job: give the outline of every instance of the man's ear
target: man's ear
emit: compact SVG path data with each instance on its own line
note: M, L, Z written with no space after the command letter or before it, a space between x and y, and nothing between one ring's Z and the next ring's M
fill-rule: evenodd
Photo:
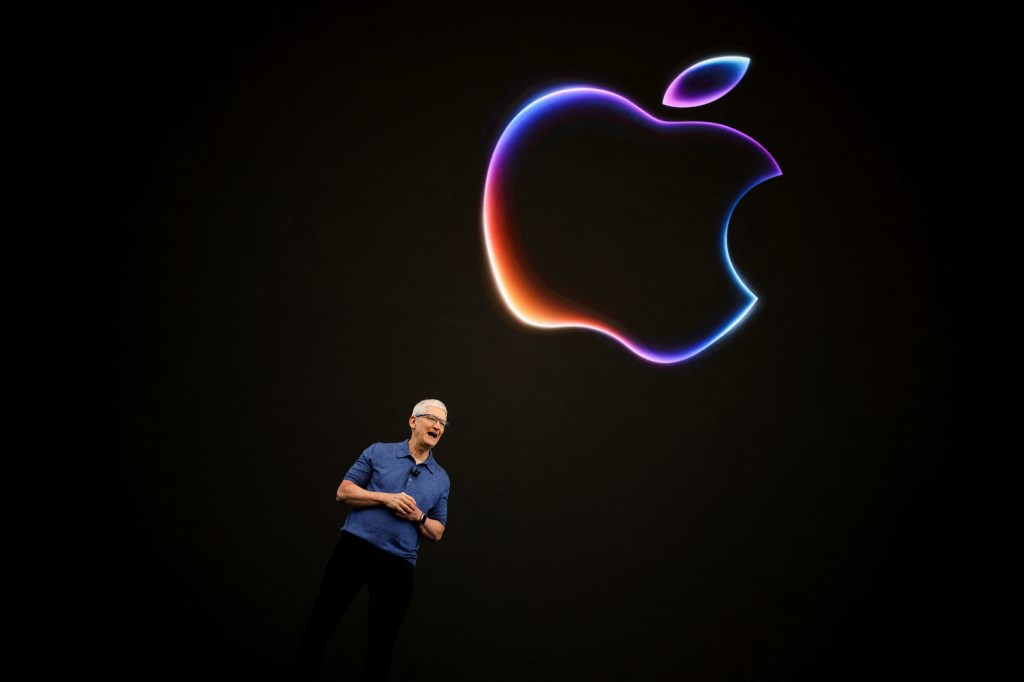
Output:
M415 428L415 419L417 419L413 416L410 416L409 421L410 428L413 429Z

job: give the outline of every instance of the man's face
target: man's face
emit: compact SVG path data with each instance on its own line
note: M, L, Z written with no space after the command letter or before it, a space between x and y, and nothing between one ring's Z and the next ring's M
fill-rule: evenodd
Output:
M447 414L445 410L434 406L429 406L418 416L410 416L410 424L412 431L411 441L416 442L422 442L430 448L435 447L445 430L444 424Z

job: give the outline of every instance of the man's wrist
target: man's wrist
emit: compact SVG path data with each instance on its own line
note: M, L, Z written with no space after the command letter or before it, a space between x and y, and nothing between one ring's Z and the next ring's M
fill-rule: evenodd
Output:
M425 525L425 524L427 520L427 514L423 512L422 516L418 522L418 525L421 526Z

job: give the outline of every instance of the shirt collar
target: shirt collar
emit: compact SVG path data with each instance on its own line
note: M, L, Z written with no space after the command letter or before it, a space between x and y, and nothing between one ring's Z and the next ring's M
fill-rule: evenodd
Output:
M403 447L396 453L396 457L399 458L408 457L412 460L412 455L409 449L409 438L402 442ZM418 466L425 466L433 475L434 471L433 468L434 460L432 454L432 449L428 453L428 457L426 461Z

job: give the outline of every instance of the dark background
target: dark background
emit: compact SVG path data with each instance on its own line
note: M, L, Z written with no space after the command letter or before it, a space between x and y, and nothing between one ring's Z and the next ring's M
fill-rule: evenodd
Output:
M55 658L114 679L200 677L278 679L294 648L345 512L332 495L349 464L373 441L402 440L410 407L425 396L447 401L452 425L435 454L453 478L445 541L421 548L416 593L399 641L396 680L864 680L886 673L916 679L957 664L960 592L955 539L956 458L966 449L962 416L976 355L966 346L972 288L951 158L958 148L944 86L966 82L955 71L961 48L869 5L833 17L765 6L522 4L470 10L360 3L93 6L72 16L74 100L80 126L73 170L89 193L80 206L89 226L72 237L82 273L68 293L88 356L79 366L82 444L75 456L76 504L66 520L77 562ZM750 320L710 350L685 364L651 366L605 337L581 331L539 332L515 324L494 294L483 248L480 212L484 173L497 135L518 108L551 83L590 83L616 90L656 112L669 80L692 62L723 52L749 55L753 64L734 92L700 109L673 115L721 122L753 136L771 152L784 172L747 195L729 228L733 259L761 300ZM344 618L322 672L333 678L359 670L365 600ZM627 265L645 246L626 232L619 243Z

